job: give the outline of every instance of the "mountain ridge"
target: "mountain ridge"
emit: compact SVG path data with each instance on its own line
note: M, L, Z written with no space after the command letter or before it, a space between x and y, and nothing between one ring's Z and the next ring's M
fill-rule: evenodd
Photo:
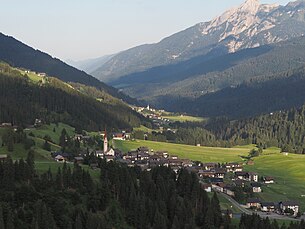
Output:
M143 71L153 67L176 63L201 55L205 55L209 53L215 56L235 52L242 49L257 47L262 45L275 43L297 37L305 34L305 18L304 20L305 6L304 1L297 1L283 6L271 4L262 4L258 5L259 1L255 0L248 0L239 7L228 10L221 15L208 22L202 22L166 38L158 43L139 46L122 52L115 56L93 73L94 76L108 83L115 81L131 73Z

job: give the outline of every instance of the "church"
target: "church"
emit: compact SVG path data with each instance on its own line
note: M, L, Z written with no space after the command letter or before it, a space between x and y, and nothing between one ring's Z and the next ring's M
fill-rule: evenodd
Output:
M103 152L104 156L115 156L115 151L111 148L108 147L108 143L107 132L105 129L104 136L104 143Z

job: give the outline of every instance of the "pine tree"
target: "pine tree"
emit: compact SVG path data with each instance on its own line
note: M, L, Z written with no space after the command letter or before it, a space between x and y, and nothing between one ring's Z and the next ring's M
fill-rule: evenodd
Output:
M1 205L0 207L0 229L5 229L4 225L3 212Z
M78 214L75 222L75 229L83 229L83 225L82 218L81 214Z
M13 215L11 210L9 208L7 216L6 229L13 229L15 228L14 224L14 220Z

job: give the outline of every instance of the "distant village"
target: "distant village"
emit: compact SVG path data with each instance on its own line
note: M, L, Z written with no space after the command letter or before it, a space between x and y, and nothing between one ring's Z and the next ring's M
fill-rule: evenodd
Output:
M207 163L197 162L187 159L182 159L175 155L171 155L166 151L159 151L155 152L147 147L143 147L124 153L119 150L115 149L109 147L107 134L106 131L103 137L104 145L103 150L98 150L94 151L94 155L99 158L103 159L107 162L114 161L124 164L129 167L138 167L142 170L150 171L153 167L162 166L169 167L176 173L183 168L190 172L196 173L200 181L201 188L208 192L213 192L222 193L235 199L236 201L245 203L244 207L256 211L260 211L268 213L275 213L294 217L298 216L300 207L298 202L294 201L265 202L255 197L255 193L261 193L266 185L271 185L276 182L273 177L262 177L258 174L254 172L244 171L243 167L245 163L239 163L235 162L222 164L216 163ZM126 140L130 139L130 134L123 132L121 133L117 133L112 136L114 140ZM62 162L66 161L65 155L57 154L53 154L54 158L57 162ZM82 163L84 159L82 156L73 158L76 163ZM87 136L76 135L75 137L82 141L89 137ZM241 201L239 197L240 193L246 198L245 201ZM90 165L92 169L97 169L98 163ZM251 165L253 161L246 162Z

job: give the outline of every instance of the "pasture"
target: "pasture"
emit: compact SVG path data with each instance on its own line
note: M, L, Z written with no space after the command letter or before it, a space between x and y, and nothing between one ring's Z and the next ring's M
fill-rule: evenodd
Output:
M131 150L134 150L142 146L145 146L154 151L168 151L170 155L175 155L182 159L190 159L195 161L210 162L217 162L221 163L228 162L238 162L243 160L240 156L247 156L251 150L255 147L251 145L247 146L230 148L210 147L206 147L202 146L200 147L188 145L167 143L161 142L146 141L142 140L136 140L134 141L114 141L114 146L124 152L127 152Z

